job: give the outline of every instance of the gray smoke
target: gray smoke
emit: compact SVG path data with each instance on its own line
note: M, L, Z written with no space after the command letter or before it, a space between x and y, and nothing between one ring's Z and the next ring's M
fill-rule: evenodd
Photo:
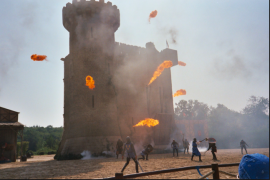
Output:
M178 32L175 28L171 28L168 32L170 36L170 43L175 44L177 44L177 40Z
M212 69L209 71L217 77L221 79L224 79L229 80L233 78L236 78L247 79L253 76L253 73L250 67L249 66L247 61L238 55L237 54L236 55L234 50L229 50L225 56L214 59Z
M47 18L51 16L51 14L44 15L45 7L37 1L31 0L26 1L1 1L0 12L0 20L2 24L0 34L0 55L1 53L0 60L0 90L4 83L8 81L8 74L11 68L18 64L18 60L21 53L23 49L27 44L26 39L27 34L30 32L32 33L39 30L39 19L41 23L40 17ZM46 9L47 12L50 9Z

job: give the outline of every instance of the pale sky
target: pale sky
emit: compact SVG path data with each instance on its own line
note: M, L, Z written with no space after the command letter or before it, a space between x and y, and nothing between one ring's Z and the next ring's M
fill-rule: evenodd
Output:
M173 93L182 88L187 91L187 95L174 98L174 103L183 100L195 99L215 107L218 103L223 104L232 110L241 111L247 103L248 98L252 95L265 97L269 98L269 0L148 0L144 1L134 0L112 0L111 2L119 8L121 17L121 25L115 35L117 42L144 47L147 42L153 42L159 51L166 48L166 38L170 44L170 48L178 51L178 59L186 63L186 67L177 66L172 68L172 79ZM68 55L69 45L69 34L62 24L62 7L72 0L23 0L17 1L1 0L0 11L0 106L20 112L19 121L27 126L38 125L43 126L52 125L56 127L63 126L63 80L64 76L63 63L60 59ZM34 62L29 58L33 54L47 55L48 62ZM158 11L157 17L151 20L151 24L148 23L148 16L153 9ZM176 44L171 43L170 29L176 32Z

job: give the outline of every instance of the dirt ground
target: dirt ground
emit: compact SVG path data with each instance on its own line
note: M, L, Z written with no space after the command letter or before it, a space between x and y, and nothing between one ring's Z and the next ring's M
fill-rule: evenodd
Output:
M58 161L53 160L53 155L44 155L42 156L35 156L26 162L20 162L0 164L0 179L16 179L21 178L25 179L32 178L39 179L43 178L52 179L87 179L100 178L113 177L116 172L120 172L125 163L126 160L111 158L84 160ZM194 157L194 161L190 161L190 155L184 155L182 151L178 157L172 157L172 154L162 154L150 155L148 161L139 160L139 161L144 171L146 172L165 169L175 168L189 166L209 165L213 163L211 152L207 152L205 157L202 152L202 162L198 162L198 157ZM228 149L224 150L218 150L217 157L219 161L215 162L219 164L236 163L240 162L242 155L239 149ZM201 177L196 170L191 170L189 171L184 171L180 172L149 176L142 178L143 179L197 179ZM269 157L269 149L248 149L249 154L260 153ZM131 174L135 173L135 165L132 160L123 174ZM238 167L228 167L219 169L233 174L238 174ZM234 178L221 174L220 179L232 179ZM202 169L201 172L204 175L212 170L210 169ZM211 179L212 175L208 178Z

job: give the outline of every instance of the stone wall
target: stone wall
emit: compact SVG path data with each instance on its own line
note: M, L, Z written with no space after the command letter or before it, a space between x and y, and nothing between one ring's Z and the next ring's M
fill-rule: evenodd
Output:
M170 69L165 69L161 76L148 86L150 80L158 66L165 60L172 60L174 65L178 65L177 51L169 49L158 52L152 42L146 43L146 48L115 42L114 33L120 25L120 13L117 7L103 1L73 1L73 4L68 3L63 9L63 24L70 34L70 53L64 60L64 131L58 153L64 154L73 153L77 154L87 150L93 153L99 153L107 149L103 145L109 142L115 146L116 141L120 138L124 140L126 136L130 136L135 144L144 141L154 142L160 145L170 143L165 140L170 138L170 132L171 128L174 124L173 117L173 103L171 77ZM146 118L158 118L162 116L162 127L156 128L134 128L133 125ZM90 90L85 84L85 79L88 75L92 76L95 81L95 90ZM165 134L163 139L153 137L158 133Z

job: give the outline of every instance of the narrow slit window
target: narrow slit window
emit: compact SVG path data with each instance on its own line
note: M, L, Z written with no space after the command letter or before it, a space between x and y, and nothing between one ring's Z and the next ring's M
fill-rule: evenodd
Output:
M92 108L94 108L94 95L92 95Z
M108 62L108 72L110 75L110 64Z
M161 87L159 87L160 101L161 113L163 113L163 109L162 100L162 96Z
M93 28L91 26L91 38L93 38Z

